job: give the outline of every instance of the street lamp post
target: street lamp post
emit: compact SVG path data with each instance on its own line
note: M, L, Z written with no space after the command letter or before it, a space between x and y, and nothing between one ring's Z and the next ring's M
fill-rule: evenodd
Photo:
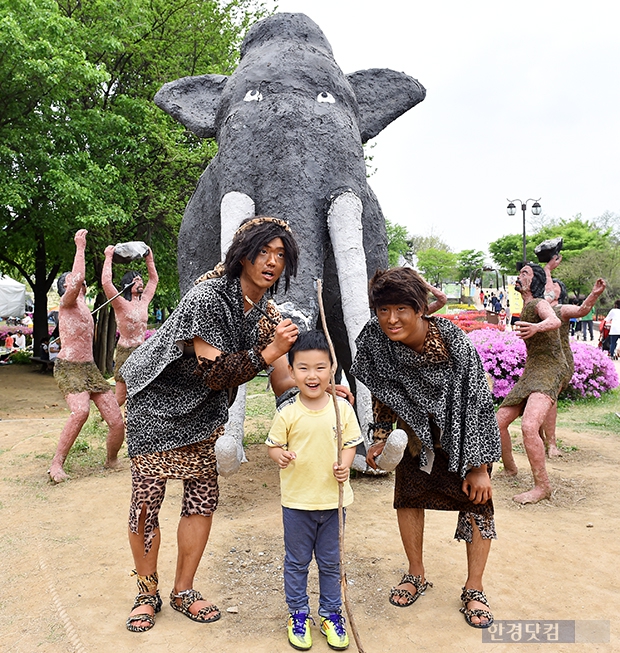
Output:
M521 208L523 215L523 227L522 242L523 256L522 261L524 265L527 261L526 248L526 207L528 202L533 202L531 208L532 214L538 216L541 212L541 206L539 202L540 198L536 200L530 198L524 202L519 199L507 200L509 203L507 207L507 212L509 216L514 216L516 212L516 207L515 202L521 203Z

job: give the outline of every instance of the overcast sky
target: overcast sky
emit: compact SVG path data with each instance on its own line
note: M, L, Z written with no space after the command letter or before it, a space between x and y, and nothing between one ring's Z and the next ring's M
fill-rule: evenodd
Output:
M522 232L522 212L511 218L506 214L506 198L539 199L545 216L568 219L579 213L589 220L608 210L619 214L620 100L620 4L615 0L520 0L516 2L493 0L279 0L279 11L304 12L320 26L334 50L335 58L345 73L380 66L406 72L420 81L427 90L426 100L398 119L376 137L373 152L377 173L369 180L388 220L404 225L411 234L437 234L456 251L473 248L486 251L488 243L505 234Z

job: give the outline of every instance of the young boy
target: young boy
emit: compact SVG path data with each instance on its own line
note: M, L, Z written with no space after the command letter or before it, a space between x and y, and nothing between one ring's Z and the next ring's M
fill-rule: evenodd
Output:
M289 610L288 633L289 643L297 650L308 650L312 645L310 626L311 620L307 584L308 568L314 552L319 572L321 633L326 636L328 645L335 650L347 649L349 642L341 610L338 522L338 482L344 483L343 505L347 506L354 500L349 481L349 470L354 458L356 446L362 441L359 425L351 405L344 399L338 399L342 436L341 465L337 463L337 438L335 409L332 397L327 392L333 363L325 337L320 331L311 331L300 335L288 353L289 371L300 392L280 405L267 439L269 455L280 466L280 475L285 547L284 576L285 594Z

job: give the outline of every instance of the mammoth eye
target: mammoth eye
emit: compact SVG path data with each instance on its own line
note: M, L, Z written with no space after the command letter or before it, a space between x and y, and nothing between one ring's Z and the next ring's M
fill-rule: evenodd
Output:
M328 92L322 91L324 92L319 93L316 99L320 103L335 103L335 99L332 94Z
M262 95L258 90L254 89L247 92L244 98L244 101L248 102L255 101L259 102L263 99Z

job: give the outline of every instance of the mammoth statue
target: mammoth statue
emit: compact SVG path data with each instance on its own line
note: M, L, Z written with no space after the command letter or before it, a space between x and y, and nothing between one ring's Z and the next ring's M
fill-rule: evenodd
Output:
M299 321L313 329L319 316L315 279L323 278L324 300L329 328L341 366L347 372L355 349L354 341L370 315L367 294L367 280L377 269L387 267L387 242L384 218L376 198L368 185L362 144L377 134L398 117L424 99L426 90L409 75L387 69L368 69L345 75L336 63L330 46L320 28L304 14L278 13L253 24L242 44L240 62L233 75L206 75L182 78L164 85L155 96L156 104L200 137L216 137L219 151L202 175L185 211L178 242L178 262L182 294L187 291L195 279L222 259L241 220L256 214L270 215L288 220L300 246L299 273L286 297L276 297L276 301L291 304ZM241 392L226 429L241 443L244 400ZM356 390L358 415L363 426L372 419L369 392L358 383Z

